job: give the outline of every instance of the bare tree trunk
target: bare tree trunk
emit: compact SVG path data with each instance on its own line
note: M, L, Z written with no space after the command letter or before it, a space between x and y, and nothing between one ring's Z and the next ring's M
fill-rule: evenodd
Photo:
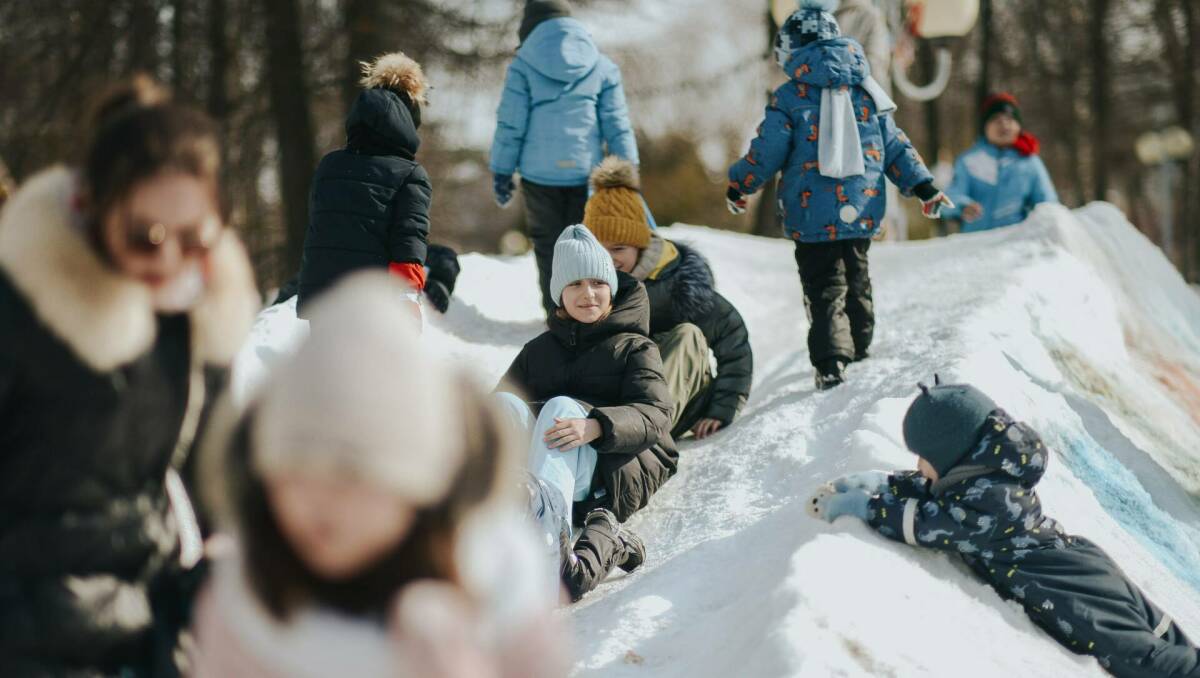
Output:
M1111 70L1109 60L1110 43L1105 32L1106 22L1111 0L1092 0L1092 13L1090 29L1090 37L1093 68L1092 97L1092 112L1094 119L1092 140L1094 187L1094 200L1106 200L1108 184L1108 168L1111 102Z
M300 265L308 217L308 188L315 161L313 125L304 67L298 0L265 0L263 4L267 26L267 76L278 145L278 161L285 236L284 260L281 265L283 275L288 275Z
M980 0L980 15L978 24L981 36L980 47L980 76L977 89L976 104L977 109L991 92L991 72L993 32L992 9L991 0Z
M343 82L343 96L348 108L360 90L358 82L361 77L361 63L368 61L383 53L395 50L396 46L389 46L384 34L387 23L386 11L382 0L344 0L343 17L347 42L347 52L346 69Z
M191 55L188 48L187 16L191 9L191 0L173 0L171 60L172 82L175 98L190 100L196 98L191 88L190 67Z
M129 7L129 18L130 32L127 37L129 53L129 71L144 71L156 76L160 59L157 52L158 34L158 8L155 0L132 0Z

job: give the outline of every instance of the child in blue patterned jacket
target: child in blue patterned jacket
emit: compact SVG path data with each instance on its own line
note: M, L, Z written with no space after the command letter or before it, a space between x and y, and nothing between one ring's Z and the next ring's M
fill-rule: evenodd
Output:
M878 234L886 205L884 176L900 187L902 194L922 199L925 215L935 218L949 201L933 184L933 178L911 143L891 117L896 106L873 78L861 44L842 36L832 13L838 0L800 0L800 9L790 17L776 39L775 57L790 79L775 91L749 153L730 168L727 204L734 214L745 213L746 195L756 192L778 172L784 173L779 190L779 207L786 233L796 242L796 258L810 320L808 346L819 390L843 383L846 364L865 358L873 336L874 318L867 255L872 237Z

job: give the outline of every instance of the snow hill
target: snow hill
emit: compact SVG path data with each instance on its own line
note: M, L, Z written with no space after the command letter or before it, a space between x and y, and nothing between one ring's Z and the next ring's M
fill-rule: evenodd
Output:
M1044 205L1021 227L933 241L876 245L871 252L879 328L871 359L851 368L847 386L815 394L805 346L806 320L790 243L685 226L663 229L667 237L691 243L710 258L721 291L737 305L749 324L756 360L755 393L738 423L706 442L683 441L681 471L631 523L649 546L648 564L633 576L616 576L569 612L576 642L575 676L773 677L778 676L1102 676L1096 661L1067 653L953 558L885 540L851 518L829 525L806 516L802 503L820 483L843 472L914 465L901 443L900 421L918 380L970 381L1041 432L1055 453L1039 492L1047 513L1112 553L1127 573L1195 639L1200 639L1200 298L1112 205L1094 204L1079 210ZM496 379L525 341L541 331L533 259L467 255L451 312L430 322L427 338ZM234 387L243 391L305 332L291 304L264 311L238 363Z

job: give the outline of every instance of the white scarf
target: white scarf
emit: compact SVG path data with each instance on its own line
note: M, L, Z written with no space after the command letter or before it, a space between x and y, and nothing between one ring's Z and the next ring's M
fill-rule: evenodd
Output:
M843 178L865 174L865 164L857 117L848 87L836 88L826 88L822 90L819 124L818 155L820 175L833 178ZM873 77L868 75L861 85L874 100L878 114L892 113L898 107Z

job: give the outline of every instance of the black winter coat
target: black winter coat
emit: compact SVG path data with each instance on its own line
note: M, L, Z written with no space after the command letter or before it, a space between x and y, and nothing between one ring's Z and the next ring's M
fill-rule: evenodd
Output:
M257 303L249 265L239 247L219 245L213 254L214 276L235 270L247 287L211 293L225 299L208 299L190 315L155 316L142 289L110 270L87 245L71 207L75 178L62 168L31 178L0 218L0 674L7 676L46 675L173 675L177 636L184 626L195 579L180 564L181 527L198 539L186 496L176 505L168 497L167 478L184 471L192 437L201 418L205 392L212 392L249 327Z
M708 263L699 252L683 244L674 243L680 255L652 277L644 281L650 299L652 336L672 329L681 323L692 323L701 330L717 362L717 376L711 388L707 406L702 416L720 421L727 426L737 417L749 397L753 379L753 355L746 325L735 307L715 290L714 276Z
M912 471L891 476L888 489L870 501L868 523L888 538L958 554L1003 597L1018 601L1034 621L1070 651L1095 656L1113 675L1136 677L1200 676L1200 653L1169 618L1143 595L1106 553L1086 539L1066 534L1056 521L1044 515L1034 487L1043 476L1050 453L1034 430L997 409L989 418L984 436L975 451L934 485Z
M425 263L432 190L426 171L414 160L420 141L410 111L397 94L385 89L370 89L359 94L346 120L347 146L323 157L314 175L310 193L310 217L301 264L298 309L301 313L310 300L348 273L364 268L386 268L392 263Z
M662 373L661 359L656 344L648 338L649 303L644 286L622 272L612 312L608 318L591 326L551 316L548 330L525 345L501 381L499 389L519 393L539 404L557 396L572 397L591 409L589 416L600 422L603 436L592 444L600 454L592 488L603 487L607 495L596 504L611 509L622 522L647 504L650 498L677 470L678 454L670 434L672 405Z

